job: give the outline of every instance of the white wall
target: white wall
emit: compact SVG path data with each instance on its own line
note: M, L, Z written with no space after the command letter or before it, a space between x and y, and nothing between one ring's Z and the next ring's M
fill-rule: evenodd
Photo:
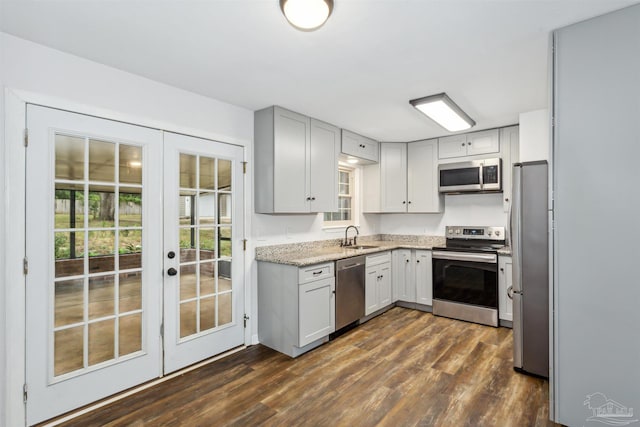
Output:
M2 101L5 87L47 105L64 107L72 110L198 136L239 144L247 147L247 159L251 164L253 132L253 112L245 109L172 87L39 45L0 32L0 101ZM4 317L9 301L3 301L6 286L20 286L21 283L7 283L4 274L0 291L0 363L4 358L8 347L21 344L5 342L5 330ZM0 406L0 411L13 412L14 417L6 420L1 412L0 425L21 425L20 417L23 406L17 392L0 398L14 399L11 406ZM252 211L252 180L249 169L246 186L248 212ZM0 259L4 258L7 245L3 231L0 227ZM4 388L7 372L4 363L0 367L0 391ZM4 183L5 171L5 160L0 158L0 183ZM256 282L248 283L250 295L256 295ZM15 144L21 141L2 139L2 149L8 144ZM251 228L251 215L247 219L247 233ZM12 208L2 205L2 215ZM250 247L248 254L254 255ZM251 328L257 331L253 322ZM1 102L0 111L5 105Z
M519 114L519 145L520 161L523 162L541 160L549 160L550 144L549 109L542 109Z
M278 244L344 238L344 227L338 227L324 228L323 214L311 215L307 214L295 215L273 215L255 214L252 220L253 224L252 236L257 247ZM379 215L362 215L361 210L361 202L355 208L356 221L360 235L370 235L379 233ZM362 170L356 169L357 180L358 184L354 200L359 200L359 194L363 194Z
M444 213L438 214L386 214L380 215L380 233L392 234L444 235L446 225L501 226L507 227L507 215L504 211L502 200L502 193L487 194L472 194L446 195Z

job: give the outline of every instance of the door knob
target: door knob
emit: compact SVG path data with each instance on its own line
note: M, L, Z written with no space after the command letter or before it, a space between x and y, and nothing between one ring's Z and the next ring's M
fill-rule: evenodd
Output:
M170 276L174 276L177 275L177 271L176 269L172 267L167 270L167 274Z
M169 251L167 255L168 258L171 259L175 258L175 254L176 255L174 251Z

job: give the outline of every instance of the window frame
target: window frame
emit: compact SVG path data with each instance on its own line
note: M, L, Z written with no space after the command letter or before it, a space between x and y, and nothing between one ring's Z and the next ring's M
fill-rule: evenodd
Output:
M356 167L339 164L338 171L338 181L339 183L339 176L340 172L347 172L349 175L349 194L340 194L340 185L338 184L338 200L348 197L351 201L351 219L347 220L325 220L325 214L336 212L327 212L323 213L323 229L342 228L352 225L358 226L357 217L358 219L358 187L359 181L357 176L359 171Z

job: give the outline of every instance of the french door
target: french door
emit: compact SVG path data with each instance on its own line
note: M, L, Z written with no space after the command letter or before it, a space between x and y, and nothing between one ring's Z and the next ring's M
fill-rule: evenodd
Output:
M26 378L28 389L26 412L28 425L40 422L244 343L242 319L244 288L241 244L243 233L241 148L79 114L29 105L26 113L29 136L26 170L26 253L29 264L26 285Z
M166 132L165 136L164 189L164 264L166 274L164 292L164 371L170 372L244 343L244 306L242 249L243 229L243 172L242 167L243 151L241 147Z

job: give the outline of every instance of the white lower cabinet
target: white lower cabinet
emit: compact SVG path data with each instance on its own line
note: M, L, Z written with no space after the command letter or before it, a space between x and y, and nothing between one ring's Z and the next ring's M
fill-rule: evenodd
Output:
M500 320L513 321L513 313L512 300L508 295L511 289L512 283L512 258L509 256L499 255L498 264L499 269L498 276L499 318Z
M416 302L416 297L415 276L412 259L412 250L408 249L399 249L392 252L393 284L393 301L400 301L414 303Z
M299 333L298 346L302 347L316 340L327 336L334 331L335 309L334 299L335 281L334 277L305 284L299 285L298 299L299 303Z
M432 306L432 254L430 250L397 249L393 251L392 255L393 261L393 291L394 289L393 301L399 301L409 303L416 303L428 306Z
M415 272L416 294L416 302L419 304L431 306L432 302L432 255L431 251L425 250L415 250Z
M335 271L333 262L301 267L265 262L258 262L258 330L259 340L262 344L292 357L296 357L328 341L329 334L335 331Z
M365 317L378 310L392 304L391 252L385 252L377 254L366 256L365 297Z

